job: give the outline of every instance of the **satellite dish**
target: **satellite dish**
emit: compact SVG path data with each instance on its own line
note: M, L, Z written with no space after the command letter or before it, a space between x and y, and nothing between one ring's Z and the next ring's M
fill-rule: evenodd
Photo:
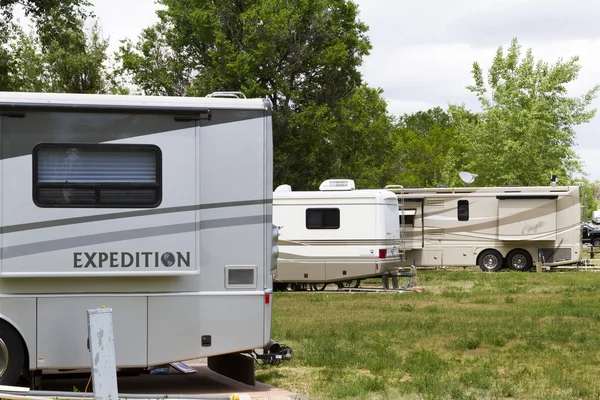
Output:
M465 187L468 187L468 184L472 183L478 175L468 172L462 171L464 172L460 172L459 175L461 179L465 183Z

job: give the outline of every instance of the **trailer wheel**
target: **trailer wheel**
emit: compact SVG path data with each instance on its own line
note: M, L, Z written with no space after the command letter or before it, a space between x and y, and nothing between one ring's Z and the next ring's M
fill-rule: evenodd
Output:
M592 242L592 246L595 247L600 247L600 238L594 238Z
M360 280L351 280L349 281L345 281L337 282L338 288L338 289L349 288L358 288L360 284Z
M311 283L310 286L311 290L316 291L321 291L325 290L325 289L328 284L326 283Z
M510 252L507 256L507 263L509 268L516 271L520 271L524 272L529 271L532 267L532 259L530 255L527 251L520 249L515 249Z
M485 272L496 272L502 269L503 265L503 260L502 256L499 252L495 250L490 249L484 251L480 254L478 263L481 270Z
M12 326L5 321L0 320L0 385L15 385L21 376L25 361L25 351L23 343L19 334Z

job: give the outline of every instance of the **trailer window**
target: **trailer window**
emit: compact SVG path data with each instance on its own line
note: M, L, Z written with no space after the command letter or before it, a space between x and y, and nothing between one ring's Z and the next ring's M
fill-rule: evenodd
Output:
M340 226L340 210L337 208L322 208L318 209L306 209L306 229L338 229Z
M469 219L469 204L468 200L459 200L457 210L458 208L458 220L461 221L468 221Z
M33 152L33 200L39 207L120 207L124 208L141 207L157 207L161 201L161 152L157 146L149 145L109 144L63 144L54 143L37 145Z
M405 209L404 211L400 210L399 213L399 221L401 227L402 225L402 221L404 215L404 222L405 226L414 226L415 215L416 213L416 209Z

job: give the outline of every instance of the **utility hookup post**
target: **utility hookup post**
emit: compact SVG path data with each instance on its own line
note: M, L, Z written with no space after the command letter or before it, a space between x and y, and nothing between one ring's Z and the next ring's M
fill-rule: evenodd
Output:
M95 400L118 400L118 394L116 374L116 367L112 315L112 309L108 308L87 310L88 328L88 347L90 351L93 378L93 392Z

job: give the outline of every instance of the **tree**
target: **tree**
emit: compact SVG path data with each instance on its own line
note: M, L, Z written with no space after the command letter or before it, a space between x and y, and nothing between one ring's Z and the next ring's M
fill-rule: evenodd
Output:
M10 50L11 44L14 44L16 37L20 34L19 29L13 22L14 7L18 5L22 7L25 15L35 21L40 35L45 33L47 37L52 35L51 29L52 25L47 23L47 19L50 12L60 16L65 23L75 23L80 19L86 17L90 13L84 8L91 4L86 0L0 0L0 90L10 91L15 90L19 90L12 78L20 72L14 69L13 63L21 61Z
M334 166L322 153L340 141L347 124L340 124L339 116L344 114L342 103L349 107L356 102L372 100L374 92L361 89L362 79L358 68L371 47L365 34L367 27L357 19L358 5L346 0L216 0L209 2L186 0L158 0L165 8L158 11L160 22L144 31L137 43L125 42L121 48L120 57L123 71L131 74L134 82L147 94L205 95L214 91L240 90L250 97L267 97L273 102L273 114L275 182L291 184L295 188L302 189L328 178L330 173L356 173L354 166ZM352 134L371 135L371 126L364 124ZM353 154L356 159L363 159L368 150L358 148ZM378 109L379 99L369 105ZM341 153L327 153L330 157ZM351 162L347 156L343 163ZM353 96L363 96L361 101Z
M421 111L401 117L398 125L401 145L397 151L402 157L402 170L395 179L400 182L406 187L421 187L452 186L461 185L459 174L463 165L467 162L469 153L461 135L461 122L475 121L475 116L462 107L452 106L446 111L439 107L425 111Z
M331 118L332 126L329 126L321 142L316 150L316 165L320 166L321 176L330 177L344 177L354 179L358 188L381 187L393 182L394 173L399 170L401 162L398 151L398 133L393 119L387 111L387 104L382 97L382 90L371 88L365 84L353 91L351 96L339 102L333 112ZM319 183L315 182L315 188Z
M582 177L583 178L578 178L578 182L569 182L572 184L577 184L581 186L582 220L584 221L591 221L593 216L593 212L598 209L600 202L600 181L594 181L592 182L587 179Z
M90 30L86 31L84 24L91 14L78 10L73 10L70 16L63 15L64 7L44 9L44 15L34 15L33 22L36 27L35 31L27 33L15 24L11 24L11 35L5 48L10 59L9 66L4 77L4 90L23 91L43 91L81 93L123 92L124 90L111 80L111 76L107 66L108 58L106 51L108 46L108 39L102 39L98 22L92 19L93 24Z
M486 85L481 68L476 61L473 65L474 85L468 86L469 90L476 94L482 109L478 123L471 126L466 136L474 155L467 166L471 172L478 173L478 185L547 185L551 174L557 175L563 182L574 173L581 171L581 165L572 148L574 144L574 126L587 122L595 115L596 109L588 110L600 87L595 86L580 97L568 97L566 85L576 79L581 68L576 56L565 62L561 59L552 65L542 61L535 62L531 48L526 51L525 55L521 60L521 47L515 37L505 55L502 46L498 48L489 71Z
M88 34L84 29L84 20L79 20L75 25L67 24L58 16L54 17L50 15L46 21L47 25L55 24L51 30L50 38L47 33L40 34L40 41L49 79L50 90L54 92L83 93L107 93L107 74L106 69L108 40L100 38L99 25L95 22Z

